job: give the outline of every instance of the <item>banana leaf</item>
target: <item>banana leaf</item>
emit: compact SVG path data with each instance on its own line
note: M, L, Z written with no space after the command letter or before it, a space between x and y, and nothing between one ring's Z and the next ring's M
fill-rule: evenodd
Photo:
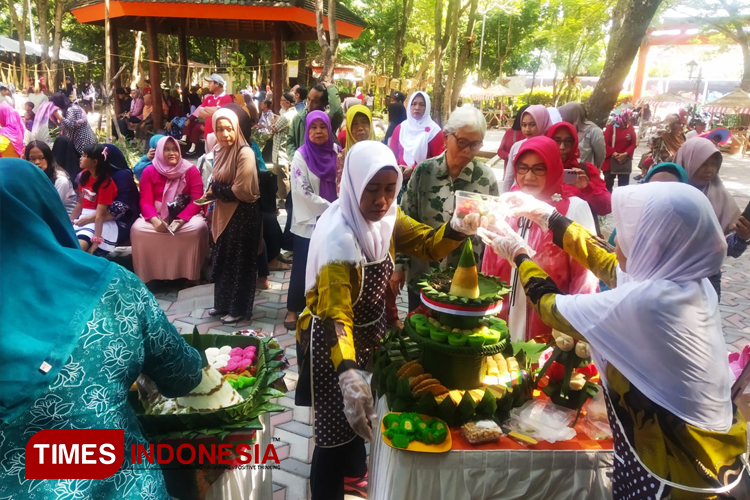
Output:
M154 438L195 436L209 433L219 435L228 431L239 429L258 429L262 428L257 417L264 413L284 410L283 406L274 403L270 400L279 397L285 392L269 387L285 375L280 369L282 365L275 363L273 358L284 352L279 349L269 349L268 344L274 339L234 335L206 334L201 335L196 339L192 334L182 336L191 345L197 340L203 348L224 346L239 347L256 346L257 350L256 375L256 384L241 391L244 401L235 405L208 412L195 412L176 414L158 415L146 414L136 392L132 390L128 395L129 401L146 433Z

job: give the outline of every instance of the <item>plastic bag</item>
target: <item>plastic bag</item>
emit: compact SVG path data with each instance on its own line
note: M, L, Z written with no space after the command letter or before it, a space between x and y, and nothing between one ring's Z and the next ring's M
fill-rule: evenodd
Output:
M539 440L543 440L551 443L573 439L577 432L572 428L568 427L575 419L576 411L560 407L550 402L532 400L526 403L522 407L512 410L511 415L510 425L513 430Z

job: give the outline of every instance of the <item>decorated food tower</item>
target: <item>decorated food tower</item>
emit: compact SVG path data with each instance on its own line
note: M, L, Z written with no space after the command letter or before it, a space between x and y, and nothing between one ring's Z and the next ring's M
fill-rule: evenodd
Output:
M514 356L506 323L496 316L509 289L502 281L478 272L471 241L466 240L457 268L435 271L423 277L418 284L423 305L410 313L401 335L393 335L379 352L376 361L375 371L378 376L378 394L385 395L390 409L396 412L412 412L440 418L449 425L456 425L480 418L491 418L497 413L508 413L513 406L522 404L531 395L531 381Z

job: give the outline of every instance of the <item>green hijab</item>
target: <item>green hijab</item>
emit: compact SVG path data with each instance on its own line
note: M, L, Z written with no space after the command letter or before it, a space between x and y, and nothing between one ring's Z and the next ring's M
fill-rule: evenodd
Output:
M0 159L0 267L3 271L0 275L0 323L2 327L0 344L0 423L11 423L48 390L69 358L96 306L118 267L107 260L81 251L70 220L54 186L39 168L21 159ZM45 362L52 367L45 374L40 368Z

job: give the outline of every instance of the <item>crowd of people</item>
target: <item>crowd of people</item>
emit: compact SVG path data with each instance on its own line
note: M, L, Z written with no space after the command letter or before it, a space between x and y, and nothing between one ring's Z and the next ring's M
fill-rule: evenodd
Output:
M97 274L100 286L85 293L89 314L115 275L139 294L140 286L102 262L119 245L132 245L133 269L141 282L183 279L195 284L207 276L214 285L214 307L207 313L229 324L252 319L256 288L267 288L270 270L291 269L285 326L296 333L300 377L294 402L313 407L315 443L310 482L314 499L343 498L344 491L361 489L366 472L365 441L371 439L372 396L367 375L369 357L389 326L401 327L395 299L406 287L410 310L420 304L413 281L435 266L456 266L463 240L470 237L479 269L510 284L512 290L499 315L508 321L512 340L550 340L553 329L586 340L596 349L613 427L617 454L629 462L615 463L615 498L633 498L634 485L622 486L638 458L651 472L638 486L667 489L678 499L680 486L718 491L731 485L741 464L736 451L745 438L744 421L733 416L718 308L722 262L727 256L740 257L750 241L750 224L719 177L723 154L697 128L689 139L679 114L666 117L641 161L643 186L629 186L638 138L628 109L621 110L603 130L588 119L582 103L568 103L558 110L540 105L522 106L497 151L506 168L499 176L478 158L488 128L483 114L470 104L456 108L442 127L434 120L427 92L389 94L388 127L384 140L376 141L371 92L342 100L337 86L325 83L283 91L265 86L227 95L223 77L213 74L202 92L192 88L185 107L178 89L163 92L164 124L153 124L152 89L117 89L121 113L116 125L144 142L144 157L132 167L116 144L99 144L86 118L96 95L83 91L78 99L60 91L22 115L7 103L0 103L0 152L3 158L22 158L29 162L3 160L0 193L33 222L30 231L65 262L71 262L78 275ZM503 197L511 209L489 227L478 215L453 220L456 190ZM632 437L646 432L665 449L679 442L684 457L670 462ZM612 213L616 223L610 246L600 238L599 217ZM10 231L3 207L3 265L10 246L26 237ZM190 370L173 375L174 393L184 393L193 382ZM57 125L61 133L51 146L33 133ZM29 411L28 397L13 395L20 416ZM81 333L72 329L67 350L75 350ZM27 196L13 197L23 183L34 185ZM272 94L280 91L280 113L273 113ZM645 430L634 423L653 417L658 421ZM704 383L700 392L683 383L687 379ZM278 214L286 210L286 227L280 227ZM647 373L663 365L657 378ZM41 381L36 396L46 394Z

